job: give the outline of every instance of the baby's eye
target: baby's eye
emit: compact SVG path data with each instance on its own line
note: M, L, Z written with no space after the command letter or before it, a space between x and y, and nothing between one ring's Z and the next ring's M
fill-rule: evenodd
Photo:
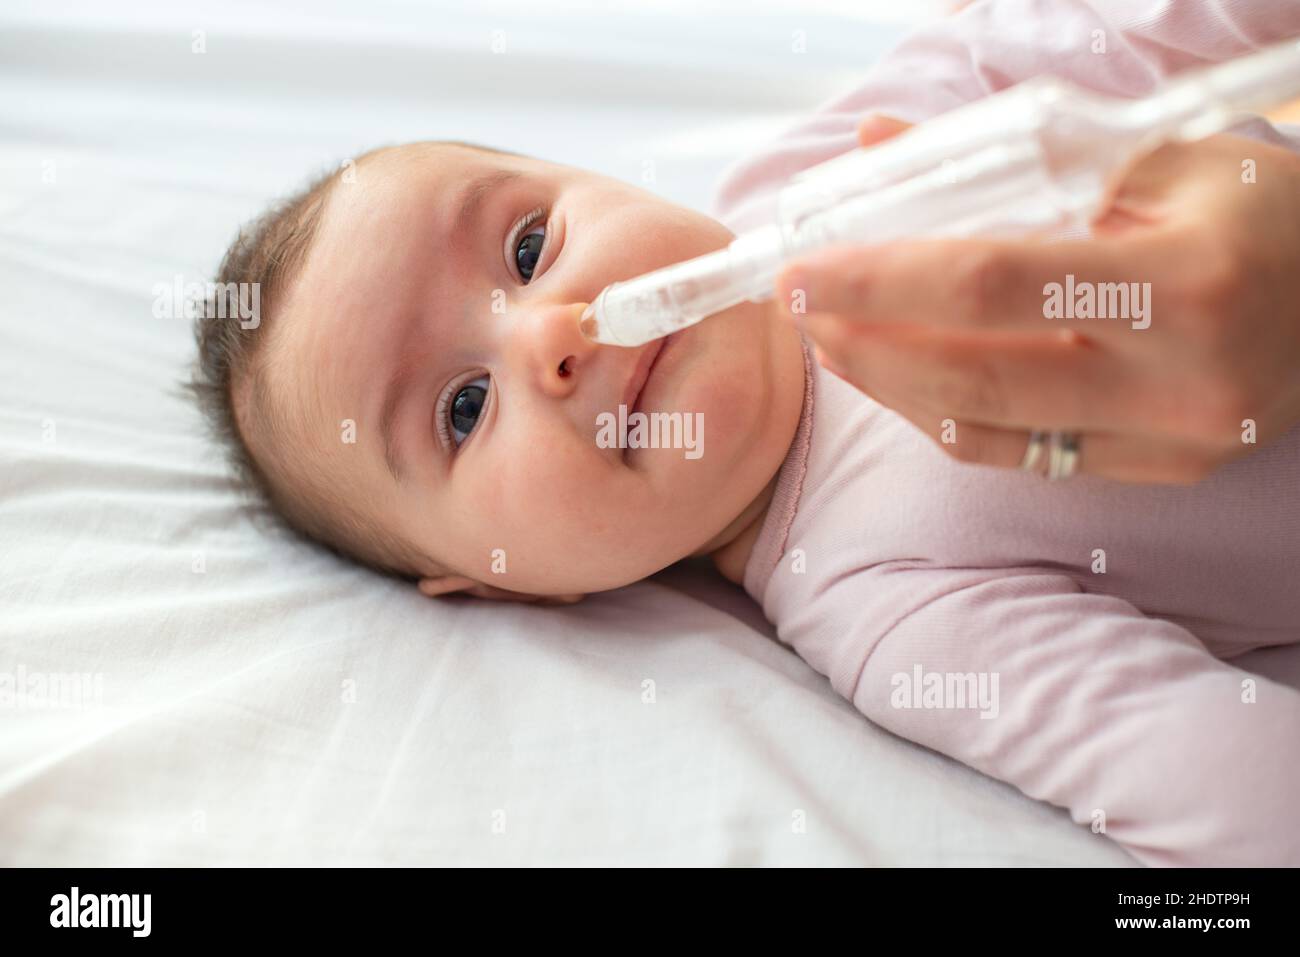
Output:
M453 394L447 414L453 441L458 446L470 435L476 424L486 398L489 376L483 376L457 388Z
M515 254L516 263L519 273L525 284L531 280L542 250L545 238L545 226L539 226L533 231L520 237L516 245Z

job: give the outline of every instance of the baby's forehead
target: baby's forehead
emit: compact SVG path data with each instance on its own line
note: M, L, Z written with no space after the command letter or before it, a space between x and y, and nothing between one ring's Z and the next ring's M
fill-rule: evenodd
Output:
M475 174L498 169L518 169L525 172L542 164L539 160L454 142L418 141L409 143L379 148L363 154L354 161L357 181L365 173L386 177L403 177L418 176L451 185ZM346 185L349 180L346 163L337 185Z
M361 155L335 177L323 204L320 228L315 245L314 258L319 260L344 255L349 259L361 254L357 244L369 234L383 234L406 228L425 210L438 206L464 184L497 171L512 170L528 176L540 164L525 157L513 157L453 144L418 142L383 148Z

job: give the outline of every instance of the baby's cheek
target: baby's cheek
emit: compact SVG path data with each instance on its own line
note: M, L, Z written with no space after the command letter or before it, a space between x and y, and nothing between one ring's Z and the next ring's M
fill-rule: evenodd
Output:
M589 565L599 528L613 523L599 519L603 509L593 504L581 506L581 475L589 462L575 445L537 439L484 466L481 479L476 482L471 504L476 530L473 538L475 554L499 556L508 560L493 571L501 576L498 584L522 590L541 589L581 590L590 575Z
M475 483L475 507L479 515L487 516L491 525L516 532L526 533L542 523L544 516L554 514L558 501L563 501L567 493L573 456L539 436L515 437L518 441L503 443L494 452L492 459L482 463L480 476Z
M590 447L586 447L575 437L566 437L564 441L539 438L531 441L517 459L512 484L528 503L546 509L552 514L565 511L581 495L584 464L588 465L594 449L594 438Z

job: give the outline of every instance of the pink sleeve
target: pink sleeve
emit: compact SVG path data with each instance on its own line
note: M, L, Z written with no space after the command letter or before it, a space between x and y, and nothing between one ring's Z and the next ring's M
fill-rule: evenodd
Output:
M959 13L913 33L876 65L860 86L825 103L754 156L736 162L721 174L711 213L736 232L771 221L774 192L796 172L855 148L857 124L867 115L878 112L916 123L1039 74L1053 74L1105 94L1133 97L1149 92L1162 78L1193 66L1226 60L1281 39L1300 35L1300 3L1278 0L977 0ZM1263 123L1250 132L1289 146Z
M911 595L930 589L938 595L894 624L874 647L849 691L856 707L880 726L1010 783L1028 795L1067 808L1074 820L1121 843L1133 856L1150 865L1300 865L1300 831L1295 824L1300 792L1300 692L1215 659L1192 633L1170 622L1147 617L1121 598L1082 592L1069 577L1045 571L991 577L987 570L915 569L899 573L893 586ZM944 691L924 699L926 684L960 689L950 675L987 691L978 709Z

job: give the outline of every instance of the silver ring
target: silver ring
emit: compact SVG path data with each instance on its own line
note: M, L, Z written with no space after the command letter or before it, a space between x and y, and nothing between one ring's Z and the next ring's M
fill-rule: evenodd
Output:
M1039 472L1038 464L1043 452L1044 443L1047 433L1040 431L1031 431L1028 446L1020 467L1024 471Z
M1051 480L1067 479L1074 474L1079 456L1080 437L1078 433L1062 432L1052 432L1051 437L1047 478Z

